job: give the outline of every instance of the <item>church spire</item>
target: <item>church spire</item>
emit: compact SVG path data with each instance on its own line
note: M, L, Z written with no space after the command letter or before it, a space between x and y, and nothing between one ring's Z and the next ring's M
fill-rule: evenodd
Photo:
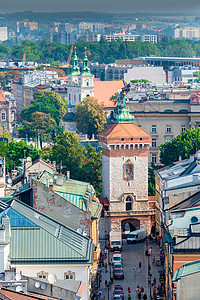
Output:
M80 73L80 69L78 65L78 59L76 51L76 47L75 46L74 50L73 65L71 70L70 75L72 74L75 75L79 75Z
M123 98L124 106L119 114L117 115L116 115L115 119L116 117L116 122L119 123L133 123L134 117L134 116L130 114L129 110L126 105L126 99L127 101L125 94L124 95L124 100Z
M86 51L86 47L85 46L85 50L83 62L83 66L81 72L82 76L83 74L90 75L91 75L89 66L88 65L88 60Z

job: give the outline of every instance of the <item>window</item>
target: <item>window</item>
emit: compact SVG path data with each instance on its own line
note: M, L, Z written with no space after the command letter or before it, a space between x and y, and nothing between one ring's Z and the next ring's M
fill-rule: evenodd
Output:
M70 270L64 273L64 279L67 280L75 280L75 272L73 272Z
M126 211L128 211L132 210L132 200L130 196L129 195L126 199Z
M157 142L156 138L152 138L152 148L156 148L157 146Z
M166 138L166 142L170 142L171 140L171 138Z
M69 102L71 99L71 94L69 94Z
M181 127L181 132L184 132L186 129L186 125L184 123Z
M3 112L1 114L1 121L5 121L6 119L6 114L7 113Z
M48 278L48 273L43 271L39 271L41 272L37 273L37 277L40 278Z
M151 159L152 157L151 162L155 164L157 161L157 154L156 153L152 153L151 157L152 155Z
M152 125L151 131L152 133L156 133L157 132L156 129L156 125Z
M87 80L86 86L87 84L87 88L89 86L89 82Z
M166 125L166 131L167 133L171 133L172 131L171 125Z

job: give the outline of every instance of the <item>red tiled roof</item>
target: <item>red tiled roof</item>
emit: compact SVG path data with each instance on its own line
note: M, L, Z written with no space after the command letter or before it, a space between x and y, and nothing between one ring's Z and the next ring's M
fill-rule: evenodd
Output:
M9 102L5 97L5 95L4 97L2 93L0 93L0 104L5 104Z
M37 296L31 296L23 294L19 292L2 287L0 289L0 297L3 297L0 299L9 300L32 300L41 299L39 300L44 299Z
M41 158L39 158L33 162L32 165L36 164L38 162L42 162L42 163L47 165L51 168L53 169L53 165L50 163L49 163L43 159Z
M110 97L117 93L120 88L121 90L124 86L124 84L122 80L117 80L119 81L94 81L94 98L98 99L99 103L101 103L105 108L108 107L116 107L116 106L113 101L110 101Z
M152 136L149 134L141 128L134 123L114 123L109 127L99 134L99 136L111 138L122 138L120 137L127 138L131 137L136 138L140 138L145 137L149 138Z

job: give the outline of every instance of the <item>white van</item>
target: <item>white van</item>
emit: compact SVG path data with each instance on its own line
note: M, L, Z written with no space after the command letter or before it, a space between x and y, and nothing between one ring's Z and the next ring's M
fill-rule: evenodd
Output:
M130 232L127 239L127 243L136 243L140 241L144 241L146 238L146 230L136 230L131 232Z

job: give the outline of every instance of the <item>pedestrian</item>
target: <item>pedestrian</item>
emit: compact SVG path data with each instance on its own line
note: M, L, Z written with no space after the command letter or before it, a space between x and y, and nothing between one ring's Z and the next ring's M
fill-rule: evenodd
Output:
M107 287L107 280L105 280L105 287Z
M99 300L103 300L103 298L102 293L99 298Z
M140 289L139 285L137 285L136 290L136 294L138 295Z
M142 265L140 261L139 263L139 268L140 270Z
M150 256L151 256L153 251L152 247L150 247L149 252Z
M155 262L155 256L153 256L152 263L154 266Z
M103 299L104 300L106 300L105 296Z
M133 269L135 270L133 271L137 271L137 267L135 265Z
M131 290L129 286L128 288L128 294L132 293L131 292Z
M149 274L151 270L151 265L149 263L148 268Z
M147 300L147 296L146 292L143 296L143 299L146 300Z
M107 263L104 264L105 270L106 274L108 272L107 269Z
M138 299L142 299L141 292L139 292L138 297Z
M129 293L128 298L128 300L131 300L131 297Z
M154 277L153 282L155 286L156 284L156 277Z

